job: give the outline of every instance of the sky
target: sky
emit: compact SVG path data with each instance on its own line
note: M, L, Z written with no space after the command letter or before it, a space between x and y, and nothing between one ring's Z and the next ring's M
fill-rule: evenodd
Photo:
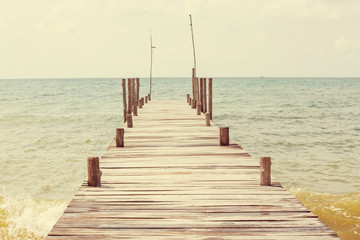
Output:
M153 77L190 77L193 64L193 57L189 14L192 14L196 51L197 75L201 77L360 77L360 0L354 0L125 0L0 0L0 79L17 78L81 78L114 77L118 78L139 77L148 77L150 70L150 28L152 32L154 49Z

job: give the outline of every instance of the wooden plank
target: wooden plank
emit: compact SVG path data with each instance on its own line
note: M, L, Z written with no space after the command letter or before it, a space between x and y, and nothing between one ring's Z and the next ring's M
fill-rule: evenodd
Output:
M337 235L288 192L272 177L272 186L260 186L260 167L242 147L231 141L229 146L219 146L219 131L215 124L204 126L204 115L197 116L186 103L152 101L149 106L141 109L141 114L133 119L135 127L126 129L126 147L116 148L114 138L100 160L100 168L102 172L102 186L97 188L88 187L86 182L83 183L61 217L46 239L186 239L338 239ZM194 82L194 90L199 94L199 83ZM133 89L128 92L136 96Z

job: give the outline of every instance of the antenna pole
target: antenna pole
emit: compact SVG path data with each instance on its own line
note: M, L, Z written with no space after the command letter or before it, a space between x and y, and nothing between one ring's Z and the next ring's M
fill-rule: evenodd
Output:
M194 73L194 77L196 77L196 63L195 50L194 39L193 30L192 21L192 17L190 13L189 17L190 15L190 24L191 28L192 40L193 49L194 65L194 70L195 68Z

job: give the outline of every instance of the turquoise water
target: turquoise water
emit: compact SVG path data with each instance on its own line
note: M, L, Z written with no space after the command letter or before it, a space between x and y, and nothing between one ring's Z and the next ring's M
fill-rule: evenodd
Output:
M324 221L347 222L346 227L341 224L333 224L341 227L337 232L347 239L353 239L360 230L360 212L357 207L360 202L360 165L357 160L360 156L360 79L262 78L214 78L213 83L214 103L214 120L216 124L229 126L231 138L239 143L257 160L262 155L270 155L273 160L273 174L285 187L298 196L303 203L323 217ZM48 233L86 176L86 156L100 156L112 140L116 126L120 127L123 122L122 110L121 79L27 79L25 80L0 80L0 144L1 148L0 189L0 239L40 239ZM182 100L186 105L186 94L191 92L191 80L183 78L153 79L152 100ZM148 93L148 79L141 79L141 96Z

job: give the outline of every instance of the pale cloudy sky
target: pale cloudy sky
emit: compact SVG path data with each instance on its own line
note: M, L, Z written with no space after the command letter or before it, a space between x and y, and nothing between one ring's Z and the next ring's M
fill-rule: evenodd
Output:
M95 77L145 77L149 76L150 54L149 32L151 28L155 47L153 75L165 77L190 76L193 64L189 13L193 15L198 74L205 77L220 77L224 76L245 77L269 76L278 77L292 76L297 77L360 77L360 0L354 0L117 0L0 0L0 78Z

